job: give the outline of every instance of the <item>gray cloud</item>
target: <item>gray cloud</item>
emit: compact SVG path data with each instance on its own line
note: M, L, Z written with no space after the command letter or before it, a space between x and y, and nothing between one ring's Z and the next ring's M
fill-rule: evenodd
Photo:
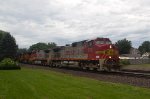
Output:
M0 5L0 29L11 32L12 35L14 35L20 47L28 47L33 44L39 42L55 42L59 45L65 45L66 43L70 43L74 41L82 40L87 39L98 37L108 37L114 42L121 39L126 38L132 41L134 47L138 47L144 40L150 40L150 28L149 30L150 24L150 0L0 0L1 4Z

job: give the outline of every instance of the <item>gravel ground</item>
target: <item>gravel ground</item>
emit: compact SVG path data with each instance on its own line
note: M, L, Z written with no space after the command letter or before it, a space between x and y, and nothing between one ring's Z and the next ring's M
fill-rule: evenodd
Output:
M140 67L140 65L133 65L123 66L122 69L131 70L139 70L146 71L150 71L150 64L145 66L142 66L142 63Z
M33 68L37 69L35 68L41 69L45 69L59 72L67 74L70 74L76 76L82 77L86 77L102 81L112 82L114 83L118 83L127 84L140 87L150 88L150 79L135 77L122 75L118 75L114 74L116 75L105 73L95 73L88 71L84 72L86 71L76 70L70 69L60 68L62 69L57 68L53 68L40 66L33 65L21 64L21 66L26 67L32 68L35 69Z

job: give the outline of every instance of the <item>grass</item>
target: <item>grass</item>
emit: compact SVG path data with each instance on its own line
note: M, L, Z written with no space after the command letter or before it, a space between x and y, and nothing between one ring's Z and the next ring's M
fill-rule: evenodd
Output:
M140 64L136 65L126 65L129 66L143 66L150 67L150 64Z
M137 65L126 65L121 67L124 69L130 69L141 70L145 70L149 71L150 69L150 64L137 64L139 65L135 64Z
M149 99L150 97L150 89L135 87L127 85L117 84L106 82L99 81L91 79L80 77L75 77L71 75L59 73L47 70L23 68L22 70L13 70L9 71L3 70L0 71L0 99Z

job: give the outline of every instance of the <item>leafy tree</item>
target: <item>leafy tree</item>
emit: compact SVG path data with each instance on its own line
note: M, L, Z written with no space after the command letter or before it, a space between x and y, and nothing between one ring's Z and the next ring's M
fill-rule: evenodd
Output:
M1 43L4 36L5 36L6 32L0 30L0 43Z
M40 43L32 44L34 45L30 46L29 51L38 50L44 50L55 47L56 45L54 42L46 44L47 43L43 43L39 42Z
M5 33L1 39L0 46L0 59L7 58L14 58L16 54L18 46L16 44L15 38L14 37L9 34L11 33L6 32Z
M2 51L1 45L3 36L3 34L0 30L0 61L2 59L2 55L1 51Z
M31 45L29 49L30 51L37 50L44 50L48 48L47 44L45 43L40 43L42 42L35 44L33 44L32 47Z
M2 39L4 34L1 30L0 33L0 42Z
M0 30L0 41L3 37L7 32Z
M3 56L2 49L3 51L1 44L2 46L2 40L6 33L6 32L0 30L0 60L1 60Z
M50 43L48 43L48 48L53 48L57 46L56 43L52 42Z
M139 46L138 50L139 48L139 50L142 54L146 52L150 52L150 41L144 41L141 46Z
M24 48L20 48L17 50L17 54L22 54L28 52L28 49Z
M132 46L131 41L130 41L126 39L123 39L118 41L114 44L118 47L119 51L119 53L122 54L129 54L130 50Z

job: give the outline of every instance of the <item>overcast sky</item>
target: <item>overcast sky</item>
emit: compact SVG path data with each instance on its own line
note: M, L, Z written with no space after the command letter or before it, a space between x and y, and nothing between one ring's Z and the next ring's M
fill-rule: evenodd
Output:
M59 45L64 45L76 41L94 38L97 37L106 37L111 39L113 43L121 39L126 38L132 41L133 47L138 47L142 42L146 40L150 40L150 0L0 0L0 30L8 31L15 37L18 44L20 48L24 48L24 47L28 48L29 46L38 42L55 42Z

